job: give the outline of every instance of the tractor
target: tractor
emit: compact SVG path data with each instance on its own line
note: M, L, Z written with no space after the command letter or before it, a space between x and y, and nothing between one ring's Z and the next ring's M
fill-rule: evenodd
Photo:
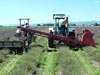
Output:
M71 38L75 38L75 35L71 34L73 32L74 33L75 32L75 28L73 28L69 26L68 17L67 18L65 14L53 14L53 18L55 21L54 27L53 28L49 28L49 31L50 29L53 33L54 31L54 34L64 36L69 36ZM61 21L62 21L62 22L61 23Z
M31 42L35 41L36 35L35 37L34 33L29 32L25 31L22 31L21 28L18 28L16 31L15 36L14 34L13 38L9 38L9 40L0 42L2 46L1 47L4 48L9 48L11 55L13 53L17 54L15 53L19 54L22 54L25 49L25 52L28 52L29 46L31 43ZM31 19L27 18L21 18L20 20L19 18L19 23L20 27L28 29L29 27L30 29L29 20ZM23 24L23 22L24 22L24 23ZM3 44L4 45L2 45L2 44ZM10 45L10 46L9 47L9 45Z
M83 37L79 39L78 37L79 35L80 34L76 33L75 28L73 28L69 26L68 17L67 18L65 14L53 14L53 18L55 21L54 27L53 28L49 28L50 34L52 31L52 35L54 32L54 35L57 35L62 36L66 38L68 38L72 40L74 40L72 41L71 41L67 40L69 41L61 40L59 38L58 43L60 46L62 41L63 43L63 44L68 46L71 48L69 49L74 49L81 48L82 50L82 47L86 45L87 43L92 45L93 46L95 46L92 36L94 36L92 34L88 29L83 29L83 32L84 32L84 30L88 32L83 33L82 36ZM54 44L54 40L53 42L54 38L49 38L49 44L48 42L49 46L49 47L53 47L54 46L55 48ZM75 40L76 42L76 40L81 42L86 43L86 44L83 45L75 42L73 42ZM89 41L85 39L90 38L90 40Z
M15 35L11 37L8 37L2 40L0 40L0 49L4 48L8 48L9 49L9 53L12 54L12 53L19 54L23 54L24 49L26 53L27 52L28 52L29 45L33 40L34 42L35 37L33 32L31 33L32 32L23 31L20 29L22 28L18 28L16 31ZM20 25L20 27L22 27L28 29L29 28L29 18L21 18L23 19L19 19ZM26 23L24 24L22 24L22 21L26 21ZM27 28L27 27L28 27L28 28Z
M54 27L53 28L49 28L49 31L55 33L53 34L65 37L68 37L72 39L76 39L77 35L76 37L75 30L75 28L71 28L69 25L68 20L68 16L67 18L65 14L53 14L53 18L55 21ZM71 42L67 42L59 40L59 41L58 45L59 44L62 42L65 44L69 45L70 43L71 45ZM51 41L50 43L48 44L52 43L53 44ZM53 39L51 39L52 42ZM62 22L61 23L61 21L62 21Z

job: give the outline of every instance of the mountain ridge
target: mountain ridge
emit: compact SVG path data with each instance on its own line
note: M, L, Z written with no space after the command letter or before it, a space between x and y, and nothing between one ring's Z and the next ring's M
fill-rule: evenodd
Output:
M94 23L100 24L100 21L79 21L75 22L69 22L69 24L73 24L80 25L89 25L96 24ZM5 25L1 25L4 26L18 26L20 24L3 24ZM54 22L50 22L46 23L37 23L41 25L46 24L54 24ZM31 24L30 25L36 26L38 24L33 24L35 23Z

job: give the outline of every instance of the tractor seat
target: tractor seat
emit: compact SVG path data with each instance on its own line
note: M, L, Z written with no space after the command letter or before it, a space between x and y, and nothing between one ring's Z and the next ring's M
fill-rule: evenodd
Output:
M69 32L68 37L72 39L75 39L75 32Z

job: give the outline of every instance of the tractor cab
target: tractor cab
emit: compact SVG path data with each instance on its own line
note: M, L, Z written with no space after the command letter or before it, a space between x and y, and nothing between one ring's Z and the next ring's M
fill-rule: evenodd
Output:
M20 26L24 28L29 28L29 20L31 19L27 18L23 18L19 19Z
M54 33L58 35L62 35L65 36L68 32L68 16L67 18L65 14L53 14L53 18L55 21L54 28L53 29Z
M20 25L19 23L20 27L25 28L29 28L29 18L23 18L19 19L19 21ZM27 37L27 32L25 31L23 32L19 27L16 31L15 36L18 37Z
M54 27L53 28L49 28L49 31L52 31L54 34L67 37L72 38L70 39L75 39L77 37L75 33L75 28L73 28L69 27L68 18L68 16L67 18L65 14L53 14L53 18L55 21Z
M35 41L36 37L34 34L34 33L26 31L24 31L20 28L17 30L21 29L19 30L21 31L23 36L29 39L25 40L26 43L28 41L29 45L32 41ZM31 19L27 18L21 18L20 20L19 18L19 23L20 27L27 29L31 28L30 27L29 20Z
M55 21L54 28L51 28L51 29L56 35L67 36L70 38L73 37L75 37L74 32L75 34L75 28L73 28L69 27L68 18L68 16L67 18L65 14L53 14L53 18ZM49 29L50 29L50 28L49 27Z
M19 18L20 27L27 28L29 28L29 20L31 19L27 18L21 18L20 20ZM24 31L24 33L23 33L26 38L28 36L28 32Z

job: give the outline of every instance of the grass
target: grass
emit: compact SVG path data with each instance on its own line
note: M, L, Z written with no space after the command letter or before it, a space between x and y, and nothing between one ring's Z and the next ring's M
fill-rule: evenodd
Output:
M35 49L33 49L34 51L30 51L28 54L25 54L25 56L21 59L21 61L18 63L18 65L12 70L10 75L28 75L28 73L30 73L30 69L33 69L36 70L37 68L36 66L38 63L39 62L39 56L40 56L41 51L40 48L35 48ZM31 73L31 74L33 74ZM36 49L36 50L35 49Z
M58 66L56 74L57 73L56 75L84 75L83 72L84 68L82 67L78 58L74 55L73 56L73 51L69 50L69 48L67 47L59 47L58 50Z
M80 50L77 52L75 52L76 56L76 58L77 56L80 62L87 72L91 75L100 75L100 68L96 68L96 67L92 65L92 61L87 57L84 51L80 51Z
M41 55L40 60L40 67L38 73L38 75L55 75L55 73L57 65L58 58L58 54L55 50L54 48L50 48L48 47L48 43L47 38L46 40L45 38L46 42L44 46L45 50ZM50 51L52 52L48 52L48 50Z
M44 52L42 55L40 62L40 70L38 75L55 75L56 68L57 64L57 60L58 56L57 52Z
M0 75L24 75L28 73L27 70L28 67L31 68L33 64L33 67L35 64L35 67L38 61L40 52L41 52L40 48L38 49L39 48L34 48L37 50L34 51L31 49L28 54L24 53L23 55L11 55L10 59L5 62L1 64L0 63L1 66L0 67L1 71L0 69ZM6 54L4 49L3 51L2 49L2 55L5 55ZM37 38L36 41L37 41L41 38ZM33 44L34 45L32 42L31 47L32 45Z
M84 47L83 49L84 51L88 56L90 58L93 60L94 60L100 63L100 47L99 46L95 46L97 47L95 48L88 46L89 47Z
M7 58L5 58L8 53L9 53L8 49L4 50L5 49L1 50L0 51L0 61L1 63L7 60L4 60Z
M100 75L100 68L97 67L93 65L92 61L95 60L95 61L98 60L99 62L100 57L99 59L100 53L99 51L100 47L97 46L97 48L89 47L84 47L82 52L81 50L78 51L73 51L71 50L67 47L59 47L58 50L58 56L59 54L58 60L59 58L58 62L58 66L57 75Z
M29 53L25 53L22 55L12 55L9 60L5 60L5 57L8 53L8 51L2 50L0 50L0 60L4 61L4 63L0 64L0 75L32 75L33 72L36 71L37 75L100 75L100 68L95 67L92 62L92 61L96 61L96 62L100 63L100 48L99 46L95 46L98 48L88 47L84 47L82 52L81 50L80 52L80 50L76 52L71 50L67 47L62 46L62 47L57 48L58 52L46 52L42 53L42 52L45 48L49 48L45 45L47 44L47 39L43 37L44 38L40 38L40 36L37 41L37 42L31 44L30 47ZM4 28L1 28L1 30L5 31ZM40 68L37 67L37 65L39 65L40 63ZM39 28L41 28L40 26ZM35 75L34 73L33 75Z
M14 34L14 31L18 30L17 29L16 27L8 27L4 26L6 27L0 27L0 32L1 36L0 34L0 39L5 39L12 36L12 33ZM12 32L11 32L11 31L12 31Z
M18 28L14 27L8 27L4 26L6 27L0 27L0 32L2 32L10 30L16 30Z
M21 59L22 56L16 56L16 57L11 60L10 60L7 62L6 63L4 67L0 70L0 75L10 75L10 72Z
M0 75L30 75L36 70L37 70L36 64L37 65L39 63L39 59L42 51L44 49L44 45L45 41L44 42L45 39L43 38L42 37L40 41L40 38L37 39L38 42L35 42L35 45L33 42L30 46L30 49L28 54L24 53L24 54L20 56L12 55L10 59L5 62L1 64L0 65L0 69L1 67L0 71ZM3 51L0 55L3 55L4 54ZM6 31L2 28L1 29L2 31ZM9 29L8 29L6 30L11 30ZM40 43L41 42L41 45Z
M29 53L24 53L26 54L22 55L21 60L19 60L19 62L15 65L17 66L14 66L12 70L11 70L9 74L6 75L30 75L35 71L37 71L37 66L36 66L39 62L40 57L42 50L40 49L45 49L37 46L35 46L39 44L39 42L46 42L42 40L44 39L42 38L40 39L36 42L35 41L35 45L33 45L33 46L30 50ZM31 46L32 46L32 45L31 45Z

